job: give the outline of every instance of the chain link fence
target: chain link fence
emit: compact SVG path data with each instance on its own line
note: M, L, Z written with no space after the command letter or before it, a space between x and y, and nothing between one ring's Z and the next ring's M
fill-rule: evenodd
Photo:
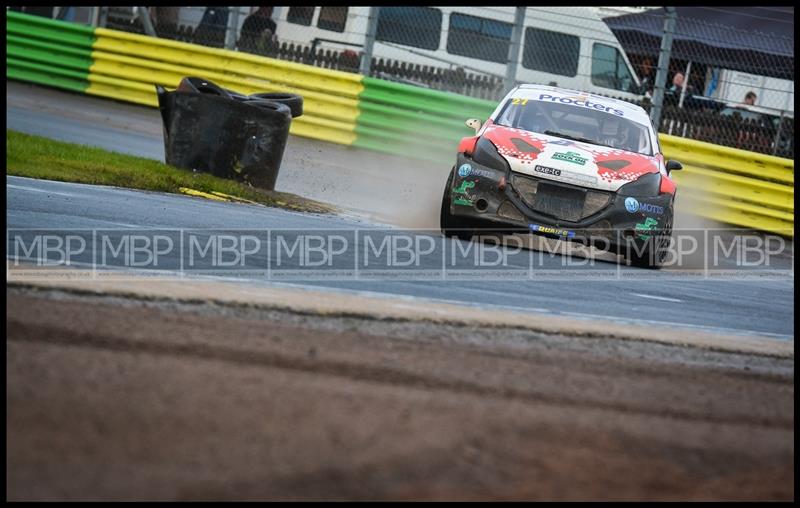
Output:
M576 89L634 102L650 111L664 30L665 8L543 7L300 7L101 7L95 18L104 27L250 53L347 72L364 72L374 77L491 100L499 100L513 83L536 83ZM658 131L741 149L794 158L794 69L793 8L678 8L669 62L665 69L666 84ZM760 31L741 29L742 21L758 21ZM365 48L371 47L371 57L365 56Z
M728 7L698 8L679 7L666 75L666 86L659 128L660 132L793 159L794 149L794 59L793 8L732 8ZM620 42L643 83L647 97L639 103L649 110L657 69L659 51L664 31L666 10L657 8L633 15L625 15L604 19ZM759 29L742 30L741 25L755 26Z

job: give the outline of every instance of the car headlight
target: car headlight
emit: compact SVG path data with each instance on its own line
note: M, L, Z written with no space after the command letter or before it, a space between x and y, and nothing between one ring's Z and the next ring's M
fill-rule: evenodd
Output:
M477 163L487 167L505 172L509 170L508 162L498 153L497 149L493 143L484 137L483 136L477 141L472 159Z
M639 197L647 197L656 196L660 194L661 174L659 173L649 173L642 176L636 180L620 187L617 194L628 196Z

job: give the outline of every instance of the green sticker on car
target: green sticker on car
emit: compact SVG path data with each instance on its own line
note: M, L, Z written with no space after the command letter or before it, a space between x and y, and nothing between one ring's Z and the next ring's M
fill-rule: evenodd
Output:
M655 229L658 225L658 221L654 218L648 217L644 223L640 223L635 225L635 231L639 232L640 231L651 231ZM646 239L650 238L650 235L643 234L639 233L638 236L642 239Z
M556 160L567 162L580 165L585 165L587 159L580 156L580 154L576 152L571 152L569 151L564 153L558 152L555 153L552 158Z
M454 189L453 190L454 193L459 194L467 194L467 190L472 188L475 186L475 182L469 181L463 181L459 187Z
M473 200L469 199L467 192L467 190L472 189L476 184L472 181L463 181L459 187L453 189L453 194L460 194L464 196L458 197L453 200L453 205L469 206L473 206Z

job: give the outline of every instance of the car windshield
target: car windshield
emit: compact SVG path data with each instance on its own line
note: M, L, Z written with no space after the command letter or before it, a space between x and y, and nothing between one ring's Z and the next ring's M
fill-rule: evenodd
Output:
M654 154L648 127L611 113L588 107L541 101L512 98L505 105L495 123L500 125L614 148L650 156Z

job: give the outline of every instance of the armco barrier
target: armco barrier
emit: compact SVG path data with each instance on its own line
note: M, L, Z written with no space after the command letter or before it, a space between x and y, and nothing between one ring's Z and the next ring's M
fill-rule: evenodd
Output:
M722 222L772 232L786 236L793 236L794 198L794 161L790 160L668 135L660 134L659 139L666 157L681 161L685 169L672 173L678 185L678 196L684 194L691 198L694 213Z
M245 53L225 50L100 28L95 31L96 39L93 49L87 93L131 101L156 106L155 83L173 89L184 76L201 76L227 88L246 94L261 92L287 92L303 95L305 114L292 123L292 134L349 145L355 140L355 120L358 113L358 96L362 89L361 76L271 59Z
M7 10L7 77L156 107L155 83L173 89L184 76L201 76L225 87L247 94L261 91L298 93L305 98L305 115L292 123L291 134L452 165L459 140L473 131L463 124L468 117L485 120L497 105L493 102L270 58L112 30L91 28ZM679 185L678 196L692 197L693 213L722 222L793 237L793 161L662 134L658 135L666 157L681 161L685 169L672 174Z
M495 108L495 103L451 93L432 90L365 77L363 81L364 90L360 96L360 113L358 117L356 131L358 135L355 146L402 155L411 155L424 159L429 159L446 164L454 159L455 151L461 138L474 132L463 124L467 118L487 118Z
M89 84L88 80L89 70L92 63L91 54L94 41L93 28L80 25L51 20L43 17L27 15L7 10L7 78L16 79L81 92L85 91Z
M287 92L303 95L305 103L305 115L292 123L291 132L296 135L348 145L355 141L355 122L358 115L358 97L363 89L359 75L276 60L241 52L230 51L107 29L98 29L7 10L7 77L65 88L92 94L156 107L158 103L154 84L175 88L184 76L201 76L222 86L246 94L261 92Z

